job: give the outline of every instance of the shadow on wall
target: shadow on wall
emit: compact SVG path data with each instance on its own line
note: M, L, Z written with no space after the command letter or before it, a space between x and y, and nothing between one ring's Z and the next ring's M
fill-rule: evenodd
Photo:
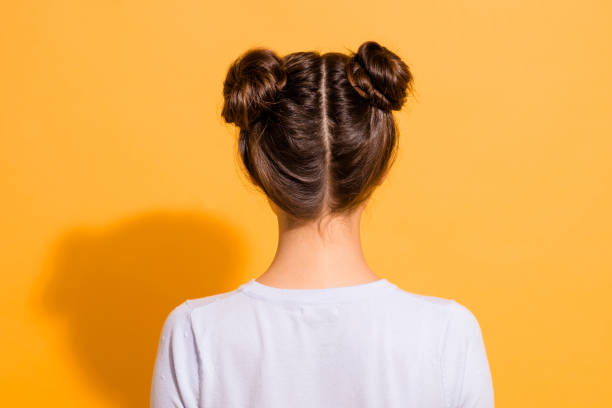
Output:
M242 279L245 246L235 230L213 218L200 213L171 213L161 212L134 217L100 229L79 228L69 231L57 240L45 263L44 271L35 291L34 306L37 313L46 314L65 320L71 342L70 347L74 352L84 372L93 382L94 387L122 407L148 407L151 380L158 342L164 320L172 309L186 299L201 297L232 290Z

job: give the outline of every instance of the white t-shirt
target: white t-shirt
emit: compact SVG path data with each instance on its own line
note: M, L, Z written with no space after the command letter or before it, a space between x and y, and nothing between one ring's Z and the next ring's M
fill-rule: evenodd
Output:
M491 374L479 324L470 310L454 300L410 293L383 278L369 283L342 287L311 289L286 289L267 286L252 279L231 291L186 301L170 312L162 328L152 381L151 408L459 408L494 408L494 398Z

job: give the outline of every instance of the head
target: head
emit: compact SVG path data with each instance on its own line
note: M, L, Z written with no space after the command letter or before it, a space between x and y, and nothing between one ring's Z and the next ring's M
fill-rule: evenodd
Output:
M230 66L223 86L224 104L221 115L227 123L233 123L240 129L238 147L241 159L251 181L265 193L276 214L295 224L319 221L326 217L345 216L360 212L377 186L381 184L395 159L399 134L392 112L401 109L412 89L413 77L407 65L395 54L376 42L369 41L347 55L340 53L297 52L281 57L271 50L264 48L252 48L241 55Z

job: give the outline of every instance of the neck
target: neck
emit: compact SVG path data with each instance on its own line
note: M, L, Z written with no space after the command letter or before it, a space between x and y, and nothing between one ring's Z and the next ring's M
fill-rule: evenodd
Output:
M282 288L309 289L357 285L381 279L368 266L363 254L360 233L360 224L362 209L347 216L337 216L321 224L321 228L314 222L297 226L291 224L283 214L279 213L279 238L276 253L273 260L267 270L256 279L261 284Z

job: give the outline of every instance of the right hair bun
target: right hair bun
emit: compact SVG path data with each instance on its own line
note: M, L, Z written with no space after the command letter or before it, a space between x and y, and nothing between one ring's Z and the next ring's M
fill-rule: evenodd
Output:
M230 67L223 85L224 105L222 111L222 117L229 123L234 123L242 129L248 129L252 123L260 117L263 112L271 108L276 101L279 92L285 85L287 79L282 60L273 51L263 48L252 48L236 59Z
M397 55L375 41L367 41L360 46L357 52L352 54L346 66L347 78L355 90L363 97L369 100L370 104L386 111L400 110L405 102L408 92L412 89L413 77L407 65Z

